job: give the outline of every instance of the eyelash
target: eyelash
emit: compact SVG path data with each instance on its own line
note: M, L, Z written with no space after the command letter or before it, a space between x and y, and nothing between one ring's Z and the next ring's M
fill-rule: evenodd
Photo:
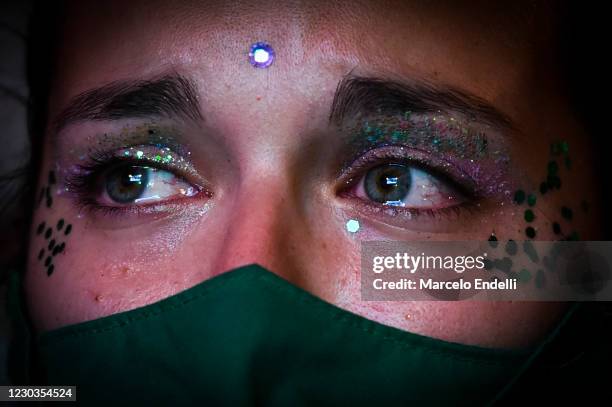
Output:
M458 180L461 172L448 162L440 160L435 165L427 152L406 147L402 145L387 144L383 146L377 146L359 155L357 159L343 169L341 177L342 186L338 192L339 196L360 201L357 205L363 210L370 213L379 213L384 212L391 216L402 216L413 218L424 216L436 219L461 215L466 211L473 214L479 207L480 196L474 192L474 183L472 179L463 183ZM362 199L347 191L356 186L370 170L384 164L401 164L420 169L429 173L445 182L450 183L460 194L466 198L466 202L460 204L439 209L420 209L386 205ZM454 170L452 174L439 169L443 163ZM406 153L400 150L409 150L415 155L421 155L420 159L408 157Z
M67 191L73 193L76 198L75 202L79 211L98 212L103 215L114 216L130 213L137 215L145 215L154 212L156 207L169 204L169 201L144 205L109 206L100 204L94 196L99 185L99 177L120 165L146 166L170 172L182 179L186 179L190 176L174 166L148 159L125 158L106 151L91 151L85 162L77 165L73 173L67 176L65 182ZM197 189L210 197L210 193L200 186L193 184Z

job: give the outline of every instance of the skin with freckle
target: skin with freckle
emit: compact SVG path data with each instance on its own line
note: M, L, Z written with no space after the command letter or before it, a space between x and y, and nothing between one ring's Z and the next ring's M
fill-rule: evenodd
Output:
M157 78L173 71L193 81L203 121L140 116L132 119L76 121L54 135L51 124L45 136L39 186L41 200L34 215L26 280L27 301L37 330L46 331L151 304L241 265L257 263L331 303L381 323L444 340L490 347L522 347L533 344L547 333L567 307L559 303L393 302L360 301L360 240L475 240L522 241L530 238L526 228L533 227L535 240L558 240L576 231L583 240L599 240L600 203L593 191L596 177L590 164L592 145L574 116L549 51L554 38L549 7L501 6L484 2L478 7L463 7L455 2L318 2L314 3L210 2L112 2L69 2L55 59L56 67L49 103L50 124L78 94L113 82ZM440 154L426 138L400 149L388 143L377 151L376 139L348 148L345 139L399 127L404 117L368 115L339 128L328 120L335 90L347 74L421 81L458 88L491 104L515 124L505 131L453 112L436 113L444 124L457 119L458 125L435 124L446 141ZM171 169L200 193L179 193L136 211L99 211L79 203L73 176L83 174L92 153L103 150L104 157L141 152L149 165L181 163ZM457 180L456 187L439 177L428 183L420 209L372 204L360 180L382 155L411 160ZM275 62L267 69L254 69L248 61L248 46L263 39L275 48ZM460 155L456 136L449 136L448 127L486 134L487 144L478 150L464 146ZM414 115L405 132L430 131L432 115ZM470 209L419 214L433 204L464 205ZM551 145L569 144L569 153L551 154ZM44 265L47 255L66 243L52 258L53 271ZM152 160L166 146L172 159ZM551 189L541 194L540 186L551 175ZM101 188L101 201L110 202L108 188ZM47 191L52 170L58 186ZM53 237L44 235L46 227L53 227ZM150 140L159 135L162 149ZM470 188L477 198L459 191ZM393 141L392 131L380 137ZM579 208L588 201L588 212ZM556 159L558 170L548 164ZM529 271L535 281L538 270Z

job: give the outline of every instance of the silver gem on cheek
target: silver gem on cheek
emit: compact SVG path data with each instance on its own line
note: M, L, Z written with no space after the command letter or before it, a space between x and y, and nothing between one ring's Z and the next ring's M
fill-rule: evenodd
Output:
M253 67L258 68L268 68L273 62L275 58L275 52L273 48L268 44L264 42L257 42L251 45L248 56L249 56L249 61Z

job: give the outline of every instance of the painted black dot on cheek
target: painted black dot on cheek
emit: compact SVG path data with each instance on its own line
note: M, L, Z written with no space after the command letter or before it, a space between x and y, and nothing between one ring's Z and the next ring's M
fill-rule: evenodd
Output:
M37 234L40 235L43 231L45 227L45 222L43 222L39 224L37 228Z
M57 247L59 248L58 252L60 252L60 253L64 251L65 247L65 242L63 242Z
M52 233L52 229L50 227L48 228L47 229L45 233L45 237L46 239L50 238Z
M529 196L527 198L527 202L529 206L533 207L536 203L537 199L535 195L533 194L529 194Z
M72 229L72 225L70 224L69 223L66 227L65 231L64 232L65 235L69 235L70 234Z
M42 260L43 256L44 258L45 249L41 249L39 252L38 256L38 260Z
M522 190L517 190L514 195L514 199L515 203L520 205L521 204L524 202L526 196L524 191Z
M509 240L506 245L505 248L506 252L510 255L516 255L518 249L517 246L516 242L513 240Z
M51 239L48 246L48 250L52 251L55 246L55 239Z
M488 239L490 247L495 248L498 246L498 241L497 237L493 234L492 233Z
M53 273L54 269L54 265L49 265L47 268L47 275L49 276Z
M536 232L534 228L530 226L526 228L525 232L528 238L532 239L536 236Z
M60 246L58 245L53 248L52 256L56 256L60 251Z
M535 263L539 262L539 257L536 250L531 241L526 241L524 242L523 243L523 249L526 254L527 254L531 261Z
M61 231L64 225L64 220L62 219L60 219L57 224L57 226L56 226L58 231Z
M555 222L554 222L552 226L554 234L561 234L561 228L559 223Z
M540 185L540 192L541 194L545 194L548 190L548 186L546 182L542 182Z
M53 257L49 256L45 259L44 265L47 266L49 266L51 264L52 258Z

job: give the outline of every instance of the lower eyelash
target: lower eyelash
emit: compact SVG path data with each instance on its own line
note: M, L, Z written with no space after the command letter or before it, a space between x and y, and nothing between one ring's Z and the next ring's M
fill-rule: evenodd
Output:
M367 201L348 192L340 192L339 197L346 199L351 199L359 212L364 212L370 215L379 216L389 216L394 218L401 217L407 220L415 220L424 217L431 219L438 219L451 220L457 218L466 212L469 214L477 213L480 208L480 204L476 201L467 201L457 205L436 209L429 208L419 209L388 205Z

